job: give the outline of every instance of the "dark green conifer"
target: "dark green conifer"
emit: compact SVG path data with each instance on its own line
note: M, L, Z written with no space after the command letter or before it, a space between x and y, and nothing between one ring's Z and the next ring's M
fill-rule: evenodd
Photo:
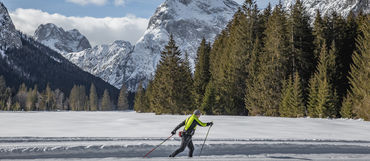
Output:
M299 74L302 78L304 87L306 87L312 71L314 71L315 66L314 65L313 43L314 38L312 34L312 30L309 23L310 19L308 14L306 10L301 1L302 0L297 0L295 4L292 7L291 12L289 18L289 27L290 50L289 63L290 65L288 71L292 76L294 71L298 71Z
M351 86L349 96L350 101L352 101L353 105L353 112L356 116L365 120L370 120L370 82L369 84L370 76L370 20L370 16L367 16L366 19L360 27L361 35L357 39L357 49L354 53L353 58L353 63L351 66L350 76L349 78Z
M280 103L279 110L280 116L285 117L303 117L305 114L305 108L303 100L303 93L302 89L301 80L297 71L294 75L294 81L292 77L289 77L288 81L285 81L282 95L282 99Z
M158 65L153 82L151 85L151 91L149 97L150 106L153 111L158 114L163 113L170 113L174 114L176 113L180 114L188 112L192 107L192 89L193 81L191 75L189 63L187 59L183 60L180 58L181 54L171 34L169 43L165 47L161 54L161 59Z
M208 44L204 38L203 38L199 48L198 48L196 61L195 62L194 83L194 96L195 106L198 107L202 104L203 97L205 93L208 82L209 83L211 75L210 74L210 55L211 47L209 43Z
M311 78L309 86L310 86L309 93L308 108L307 106L308 112L308 116L313 117L321 117L319 118L328 117L337 117L336 104L336 92L331 82L332 78L330 78L335 67L335 57L332 51L328 53L325 41L320 54L319 63L316 69L316 73Z

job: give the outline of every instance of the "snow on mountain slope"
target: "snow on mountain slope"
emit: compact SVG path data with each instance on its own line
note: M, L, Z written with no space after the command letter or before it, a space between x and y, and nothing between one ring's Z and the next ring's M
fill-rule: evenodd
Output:
M316 16L316 10L318 10L323 14L321 15L329 14L334 11L338 12L341 15L346 17L352 10L355 13L359 13L360 11L364 11L364 13L370 13L370 9L369 0L301 0L306 8L309 14L312 18ZM289 7L293 4L294 4L296 0L284 0L284 5L289 11Z
M56 51L64 55L64 54L72 52L76 52L81 51L88 48L92 48L87 38L81 34L78 30L75 29L67 31L64 31L64 29L56 26L56 25L49 23L47 24L43 24L38 27L34 34L34 38L38 41Z
M22 45L21 38L20 34L16 30L14 25L11 19L7 10L7 9L1 1L0 3L0 46L5 50L8 48L17 47L15 48L20 48Z
M0 75L3 75L9 87L15 88L19 87L22 83L26 83L29 86L35 85L39 86L39 89L43 89L48 83L54 89L59 89L65 93L69 93L71 88L75 84L83 85L88 87L94 82L98 93L102 93L105 89L109 90L110 95L112 98L117 97L118 90L114 87L100 79L82 70L66 59L59 53L47 47L30 37L16 30L12 21L4 4L0 2Z
M124 78L125 78L127 73L124 72L127 67L127 64L134 47L129 42L125 41L118 40L113 43L108 45L100 45L78 52L74 52L66 54L65 53L65 57L78 66L84 70L98 77L99 77L118 88L121 88L122 83Z
M215 38L227 24L239 6L237 3L231 0L167 0L159 6L154 14L151 18L147 29L144 35L137 43L134 51L132 55L132 63L133 70L130 79L143 80L147 80L152 78L160 58L160 52L168 42L170 34L173 34L174 38L182 53L188 53L191 65L194 69L194 61L196 57L196 52L203 37L209 41L213 42Z
M153 77L157 64L160 58L160 52L168 42L169 34L173 34L176 42L183 54L186 52L189 54L191 64L194 68L194 61L196 57L196 51L203 37L210 41L214 41L214 39L225 27L239 6L234 0L167 0L159 6L154 14L151 18L147 30L143 36L133 48L127 41L124 46L114 45L103 45L89 49L76 53L67 54L67 58L84 70L96 75L118 88L120 88L124 82L131 92L136 89L138 83L142 81L146 82Z

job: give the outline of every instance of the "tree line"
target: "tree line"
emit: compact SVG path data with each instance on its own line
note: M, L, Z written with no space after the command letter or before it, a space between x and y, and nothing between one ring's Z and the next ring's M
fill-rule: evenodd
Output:
M115 101L110 95L108 90L106 89L101 97L99 97L96 88L93 82L90 87L89 92L87 92L85 86L81 85L74 85L69 95L65 95L62 91L58 89L52 90L48 83L45 90L39 91L37 84L32 88L28 88L24 83L19 87L17 91L9 87L7 87L6 82L3 76L0 76L0 110L7 111L55 111L60 110L83 111L100 111L123 110L128 110L129 108L127 97L127 88L123 85L120 91L119 98Z
M182 55L171 34L169 42L161 54L161 59L157 67L154 79L149 82L148 86L144 89L142 84L139 85L135 99L134 109L139 112L147 112L181 114L189 113L197 107L207 114L214 114L264 116L301 117L337 118L341 117L370 119L370 73L369 45L370 15L361 13L357 15L351 12L346 18L334 12L322 16L318 10L312 26L310 18L301 1L297 0L289 11L284 10L281 2L272 9L271 4L261 12L254 0L246 0L243 5L235 14L227 26L216 38L213 44L203 39L198 49L195 70L192 74L186 53Z

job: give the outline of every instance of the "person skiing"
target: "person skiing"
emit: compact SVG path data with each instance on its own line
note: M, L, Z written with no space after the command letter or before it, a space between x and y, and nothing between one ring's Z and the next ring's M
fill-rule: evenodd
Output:
M192 136L194 135L197 125L204 127L213 125L213 122L204 123L199 120L201 113L199 110L195 110L193 113L193 115L189 117L178 125L171 133L172 135L176 134L176 131L183 126L185 126L184 130L181 132L180 133L180 137L182 137L182 140L180 148L179 148L170 155L169 157L174 157L185 150L186 146L189 148L189 152L188 156L191 157L193 156L194 146L192 140Z

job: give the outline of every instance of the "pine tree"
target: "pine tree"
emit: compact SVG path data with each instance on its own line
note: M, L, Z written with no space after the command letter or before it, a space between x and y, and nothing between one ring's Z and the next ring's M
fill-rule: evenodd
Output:
M207 86L205 94L203 98L202 104L201 104L200 108L204 113L208 115L217 114L222 114L215 111L214 112L214 108L216 105L216 97L214 88L212 83L209 83Z
M329 84L332 85L331 89L332 99L331 103L333 103L334 107L326 112L328 113L327 115L331 117L339 117L340 111L340 103L341 103L339 98L342 96L338 95L338 88L336 88L335 84L337 83L339 79L338 72L337 55L337 49L335 41L333 41L331 47L329 51L328 60L328 66L327 70L328 70L327 76L328 75Z
M291 110L290 100L292 96L293 86L292 78L290 76L289 79L283 82L282 99L279 106L279 112L281 117L292 117L291 114L292 111Z
M211 57L210 55L212 81L216 98L216 103L214 108L213 106L213 111L217 111L217 113L236 115L246 115L247 111L245 107L245 92L246 85L245 81L248 76L248 70L246 70L246 66L250 63L250 59L255 39L262 36L262 34L257 32L260 27L260 24L258 18L258 12L257 6L253 0L246 0L242 9L240 9L235 13L233 18L230 22L227 27L216 40L211 50Z
M220 88L221 86L220 80L223 78L224 72L225 61L227 57L225 53L227 53L226 50L228 47L227 48L226 44L228 37L230 25L233 22L229 22L228 26L217 36L212 46L210 54L210 65L211 79L209 83L213 83L215 94L218 99L216 99L215 105L213 108L213 112L217 111L217 113L224 113L223 105L222 105Z
M107 89L105 89L102 100L101 106L101 110L104 111L108 111L112 110L111 98L110 97L109 93Z
M353 63L352 58L353 53L356 48L356 38L359 33L358 29L358 25L356 21L356 17L354 13L350 12L346 20L342 17L335 14L333 14L332 20L330 24L333 31L332 32L334 36L332 38L335 43L337 50L335 54L336 56L337 69L335 74L337 79L334 83L334 87L338 93L337 104L337 110L340 111L339 107L341 106L341 102L344 102L343 98L347 97L347 92L350 87L348 77L349 77L350 65ZM357 17L361 17L360 15Z
M311 77L310 81L309 82L309 96L307 104L307 116L312 117L318 117L323 115L323 113L322 109L319 109L317 105L318 105L318 85L319 85L317 77L315 72L315 75Z
M124 83L123 83L121 87L119 97L118 99L117 110L128 110L129 107L127 97L127 89Z
M353 103L351 99L350 100L349 95L346 95L348 96L343 99L342 107L340 113L343 119L344 118L354 118L355 116L353 109Z
M7 102L8 99L10 95L11 96L10 90L8 87L7 89L6 82L3 76L0 76L0 110L5 110L5 109Z
M203 38L199 48L198 49L197 54L197 58L195 63L194 82L194 87L195 107L199 107L202 103L203 97L205 93L208 82L209 83L211 75L210 74L210 55L211 47L209 43L208 44L204 38Z
M280 103L279 110L280 116L285 117L303 117L305 113L305 108L303 100L303 95L301 83L301 80L297 71L294 75L294 81L292 77L289 77L288 81L284 83L283 93L282 97L282 101Z
M288 43L287 21L281 3L275 7L275 8L267 23L267 28L265 32L264 47L262 56L260 57L259 66L260 66L259 73L257 77L257 81L254 87L259 88L263 91L259 93L258 97L254 104L263 109L259 109L251 107L256 110L251 115L256 115L279 116L278 112L279 104L281 99L281 95L282 85L281 80L287 76L287 67L288 49L289 41Z
M154 112L154 111L150 105L151 100L153 100L153 80L150 80L148 83L147 87L144 91L144 87L143 90L143 99L141 105L142 105L141 109L145 112Z
M314 57L316 61L314 62L317 62L319 58L322 46L324 42L328 42L325 36L325 26L324 21L321 16L321 14L319 10L317 10L316 13L316 17L314 23L313 32L314 38L314 42L313 42L315 47L314 50ZM315 63L314 65L316 65Z
M86 91L85 86L81 85L74 85L71 91L69 98L69 104L71 108L71 110L76 111L80 111L84 110L87 111L88 109L88 99L86 95Z
M228 38L226 42L226 49L221 53L220 70L220 78L216 80L218 82L215 83L217 88L218 94L217 94L220 98L218 107L222 107L223 114L234 114L232 115L242 114L242 111L245 111L244 106L244 102L242 101L244 90L238 90L238 88L243 88L244 84L240 85L240 81L244 82L246 75L243 67L246 63L245 61L247 57L246 54L249 46L247 44L247 37L246 16L244 12L239 9L234 16L229 28L229 34Z
M292 6L291 13L289 18L290 42L290 50L291 52L289 58L290 69L288 69L289 73L293 75L293 71L297 71L302 77L304 87L306 87L312 71L313 71L315 66L312 62L314 61L313 46L313 40L314 38L312 34L312 30L310 26L308 13L305 10L305 8L300 0L297 0L295 4Z
M90 87L89 102L89 107L90 105L89 110L92 111L97 111L98 109L98 96L97 94L95 85L92 83Z
M176 86L176 91L178 91L179 97L178 95L179 100L179 104L178 106L179 110L178 113L192 113L194 110L194 95L193 97L194 89L194 83L191 72L189 58L187 53L185 53L185 58L180 60L179 69L179 76L175 78L177 79L176 82L178 82Z
M88 99L86 94L86 90L85 86L81 85L79 86L79 90L78 94L79 92L78 101L78 107L79 105L78 110L80 111L85 110L83 111L88 111Z
M333 52L328 53L325 41L320 54L319 63L317 67L316 72L310 81L309 97L308 106L308 115L311 117L336 117L336 107L335 100L337 99L335 90L332 85L330 76L335 66L335 57Z
M353 111L356 116L365 120L370 120L370 82L369 84L370 76L370 20L370 16L367 16L366 19L360 27L360 30L363 34L357 38L357 49L353 55L353 63L351 66L350 76L349 78L351 87L349 97L353 104Z
M305 116L306 111L304 103L303 94L303 86L301 82L302 82L301 78L300 78L298 73L295 73L293 87L291 102L292 103L290 103L292 107L294 112L293 115L296 117L301 117Z
M258 33L260 33L256 35L260 35L258 37L259 40L264 40L266 35L265 35L264 31L265 31L267 27L267 23L269 18L271 15L272 10L271 3L269 3L267 7L263 10L263 13L259 15L258 22L259 26L258 29ZM262 41L261 43L263 43Z
M144 103L145 99L145 94L144 90L142 86L142 82L140 82L138 86L137 91L135 95L134 107L134 111L139 112L144 112L146 111L144 107L145 107L145 101Z
M259 57L262 51L261 43L259 38L257 38L254 44L253 50L251 54L250 62L247 66L246 69L248 72L248 76L246 80L246 85L245 104L246 108L248 111L249 115L259 115L260 113L260 109L262 109L261 105L258 101L262 95L262 91L263 93L265 91L260 90L262 82L258 82L261 81L257 79L261 78L259 76L260 69L259 64Z
M77 111L78 109L78 105L79 107L78 103L79 95L79 90L77 85L74 85L72 89L71 90L69 97L69 103L70 109L73 111Z
M153 110L156 114L165 113L177 113L177 106L175 101L176 99L175 92L175 84L176 70L178 66L180 59L180 52L177 47L174 40L171 34L169 43L165 47L164 51L161 52L161 59L158 65L157 64L157 69L155 73L155 77L153 81L153 91L158 91L151 94L150 105Z
M150 92L150 106L153 111L158 114L163 113L186 113L191 108L192 100L191 92L193 82L192 81L189 64L187 60L181 60L180 56L181 54L177 47L172 35L171 34L169 43L165 47L161 54L161 59L158 65L156 70L155 77L151 86L153 92Z
M226 57L225 55L226 51L225 50L227 49L226 44L228 38L227 37L229 33L228 32L230 24L216 37L216 38L211 49L210 58L210 66L211 78L216 84L216 81L221 79L223 76L223 67L224 61Z

